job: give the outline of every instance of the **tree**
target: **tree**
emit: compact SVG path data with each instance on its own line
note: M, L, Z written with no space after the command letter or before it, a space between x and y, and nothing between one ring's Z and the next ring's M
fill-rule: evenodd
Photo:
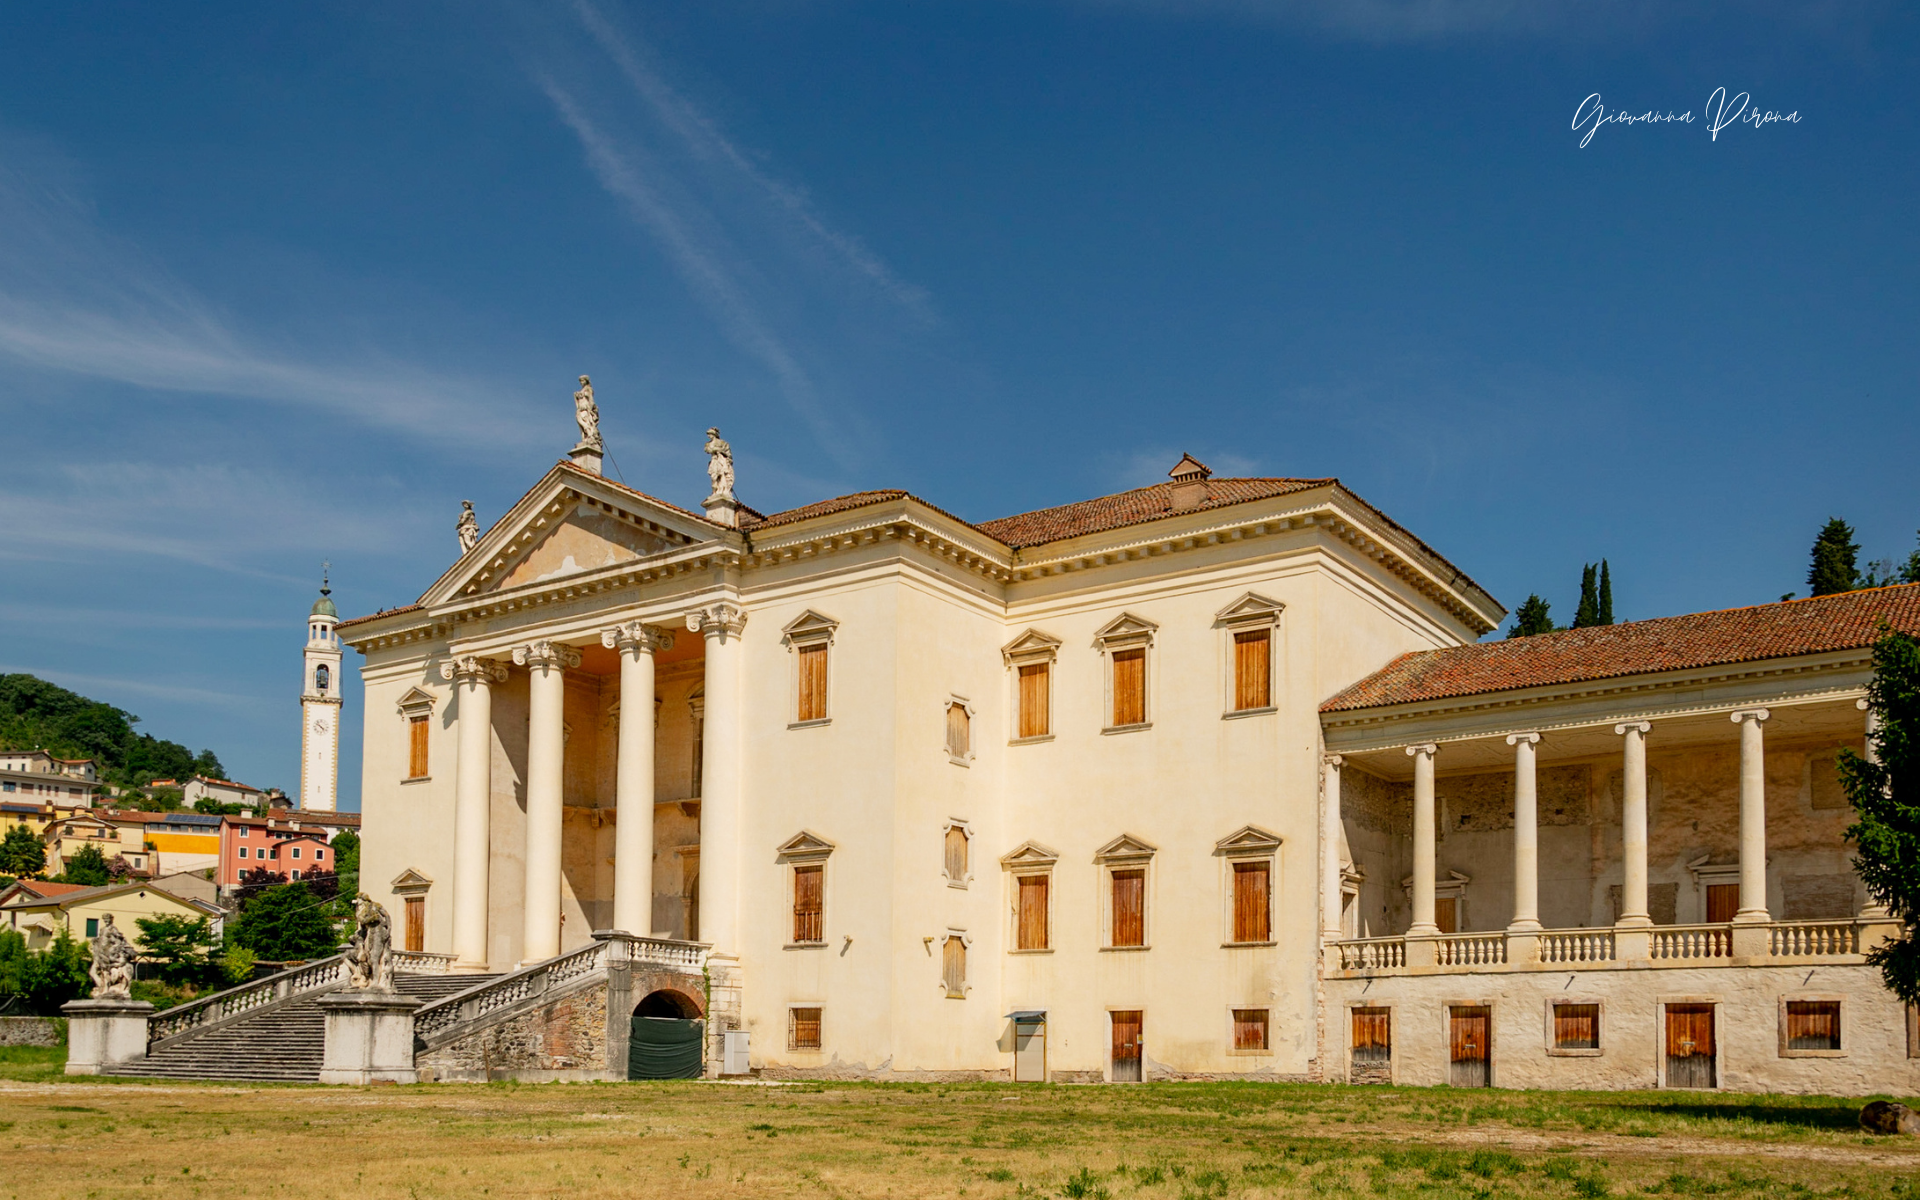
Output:
M88 948L62 928L57 931L54 942L46 951L34 952L27 949L24 936L10 929L0 929L0 995L12 1004L39 1015L59 1015L60 1005L87 995L91 985L87 967L90 959Z
M1874 902L1884 904L1903 927L1901 937L1869 952L1868 961L1879 968L1887 988L1908 1004L1920 1002L1920 638L1889 631L1873 647L1874 675L1868 686L1868 701L1879 722L1872 740L1876 762L1843 749L1838 769L1857 818L1844 835L1859 848L1853 863Z
M338 893L342 897L350 901L359 893L358 883L360 848L360 840L356 832L350 829L342 829L330 843L334 854Z
M256 957L252 949L229 943L223 950L217 961L217 966L223 979L227 986L238 986L251 981L255 968Z
M1830 518L1814 542L1811 552L1811 563L1807 580L1813 596L1835 594L1854 590L1860 583L1856 566L1859 547L1854 541L1854 530L1840 518Z
M121 785L144 784L157 777L182 779L197 773L224 778L224 770L211 750L195 756L183 745L134 731L139 718L115 707L89 699L29 674L0 674L0 748L45 749L60 757L88 757L96 759L102 781Z
M1575 617L1570 628L1584 628L1599 624L1599 602L1596 564L1586 564L1583 568L1583 572L1580 596Z
M1862 587L1877 587L1900 584L1920 583L1920 548L1910 552L1906 560L1897 563L1891 559L1883 559L1870 563L1860 582Z
M111 876L108 864L98 846L84 845L68 858L60 882L85 886L103 886L110 882Z
M8 830L4 838L0 838L0 870L16 877L37 877L45 869L46 861L44 842L25 825L17 825Z
M1555 631L1556 627L1549 614L1550 605L1535 594L1530 594L1515 612L1516 622L1507 634L1509 638L1532 636Z
M169 983L178 984L198 979L207 965L207 951L213 944L209 922L205 917L192 918L181 915L164 914L151 917L136 918L140 948L151 958L160 960L162 977Z
M1597 625L1609 626L1615 623L1609 565L1604 557L1600 564L1598 607L1599 611Z
M339 945L338 931L322 910L326 901L317 900L302 881L265 889L246 904L230 935L235 944L251 950L260 958L272 961L304 960L324 957L333 953Z
M269 889L288 884L288 875L283 872L275 872L263 867L240 872L239 882L233 890L232 897L238 907L242 910L254 899Z

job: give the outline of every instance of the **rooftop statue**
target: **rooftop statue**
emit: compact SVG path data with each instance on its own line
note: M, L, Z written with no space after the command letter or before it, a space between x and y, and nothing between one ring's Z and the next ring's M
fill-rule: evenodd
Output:
M462 509L457 525L457 534L462 554L472 550L477 543L479 536L479 527L471 500L462 500Z
M137 953L131 943L115 925L113 914L102 915L99 933L92 941L92 959L89 971L93 986L92 999L130 999Z
M722 439L717 428L709 428L705 449L710 457L708 471L712 485L712 494L708 500L731 500L735 499L733 490L735 477L733 459L729 443Z
M574 393L576 420L581 432L580 446L598 451L603 449L603 442L599 427L599 414L589 377L582 374L579 379L581 387Z
M349 986L354 989L393 992L392 926L390 918L385 909L363 892L358 895L355 908L356 926L349 940L345 956L350 978Z

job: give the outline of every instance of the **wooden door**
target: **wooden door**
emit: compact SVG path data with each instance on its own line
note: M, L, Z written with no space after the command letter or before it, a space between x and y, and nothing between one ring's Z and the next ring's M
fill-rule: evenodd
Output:
M1451 1060L1449 1081L1453 1086L1472 1087L1490 1087L1491 1037L1490 1007L1484 1006L1455 1006L1450 1009L1450 1026Z
M1351 1011L1352 1031L1350 1062L1350 1083L1391 1083L1391 1009L1381 1008L1356 1008Z
M1713 884L1706 887L1706 923L1726 923L1732 921L1738 908L1739 900L1739 886L1735 884Z
M1715 1056L1715 1006L1711 1004L1668 1004L1666 1008L1666 1086L1677 1088L1712 1088L1717 1086Z
M1441 934L1453 934L1458 932L1458 918L1457 899L1453 897L1438 897L1435 901L1435 922Z
M417 952L424 950L424 896L406 896L405 901L405 950Z
M1046 1082L1046 1029L1044 1021L1017 1021L1015 1027L1015 1061L1014 1078L1016 1082Z
M1112 1077L1114 1082L1136 1082L1141 1080L1142 1036L1142 1012L1136 1011L1116 1011L1111 1013L1111 1045Z

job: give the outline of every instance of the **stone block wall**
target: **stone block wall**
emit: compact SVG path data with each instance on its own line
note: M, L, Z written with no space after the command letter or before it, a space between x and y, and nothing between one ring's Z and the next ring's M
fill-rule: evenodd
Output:
M417 1056L416 1066L423 1081L520 1079L525 1080L608 1078L608 988L605 980L559 995Z
M0 1017L0 1046L40 1046L51 1047L61 1045L65 1039L65 1020L61 1018L37 1017Z

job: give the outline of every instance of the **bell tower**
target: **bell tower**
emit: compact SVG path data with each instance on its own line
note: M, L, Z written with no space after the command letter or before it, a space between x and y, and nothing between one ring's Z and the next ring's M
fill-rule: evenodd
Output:
M339 611L330 598L327 564L319 596L310 610L304 654L304 680L301 698L302 720L302 749L299 805L302 810L332 811L336 810L339 761L339 723L342 709L340 671L343 653L336 631Z

